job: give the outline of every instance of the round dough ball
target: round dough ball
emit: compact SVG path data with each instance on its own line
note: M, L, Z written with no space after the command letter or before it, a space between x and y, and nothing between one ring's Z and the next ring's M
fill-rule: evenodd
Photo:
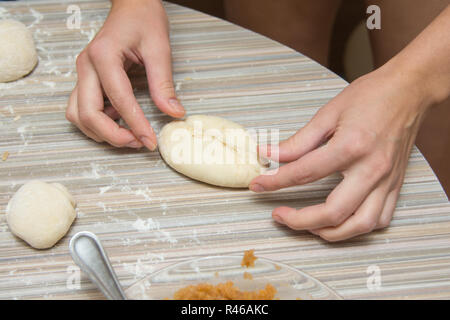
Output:
M76 204L72 196L64 186L58 183L49 184L41 181L33 180L23 185L14 195L10 200L6 209L6 216L9 227L12 233L25 241L33 247L39 249L49 248L56 244L68 231L76 216L75 208Z
M33 70L37 63L38 59L33 39L31 33L24 24L15 20L0 20L0 82L7 82L16 80L28 74Z
M185 121L174 121L165 125L159 135L159 151L168 165L177 171L193 179L219 186L238 188L248 187L252 179L264 172L265 168L259 162L255 142L251 135L243 127L238 124L223 118L205 115L188 116Z

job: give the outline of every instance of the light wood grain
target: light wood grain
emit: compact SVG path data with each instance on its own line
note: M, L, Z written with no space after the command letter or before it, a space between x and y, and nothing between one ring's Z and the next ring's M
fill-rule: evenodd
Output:
M69 30L66 25L68 3L54 0L1 3L0 16L19 19L29 26L35 38L39 56L39 65L31 75L18 81L0 85L0 153L9 152L9 157L0 163L0 299L94 299L103 298L83 274L80 289L66 287L70 267L74 266L68 251L69 237L81 230L94 231L101 239L121 282L126 287L157 269L185 259L212 254L239 254L248 249L255 249L256 255L284 262L304 270L333 288L345 298L393 299L450 298L450 205L433 172L417 149L413 150L394 218L389 228L344 242L329 244L306 232L294 232L271 221L271 210L278 205L301 207L322 202L339 180L336 175L307 185L265 194L255 194L247 190L222 189L193 181L173 171L164 164L158 152L118 149L91 141L65 120L64 112L68 96L76 81L75 58L102 24L108 11L109 1L70 1L80 6L82 14L82 30ZM213 114L233 120L249 128L278 128L282 139L286 138L307 122L317 110L345 87L346 82L308 58L266 38L216 18L171 4L166 4L171 26L174 74L178 95L190 114ZM78 217L68 235L51 250L34 250L9 232L4 213L9 199L22 184L32 179L63 183L78 201ZM146 115L157 131L170 119L158 111L149 97L144 71L138 68L132 72L136 96ZM367 288L367 268L374 265L381 269L382 285L380 290L372 291Z

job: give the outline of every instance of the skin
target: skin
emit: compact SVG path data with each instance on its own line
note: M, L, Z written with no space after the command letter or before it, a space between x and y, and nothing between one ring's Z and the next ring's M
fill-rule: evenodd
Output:
M383 65L402 50L440 14L449 4L449 0L428 0L427 5L423 5L423 0L398 0L394 1L386 0L371 0L366 2L367 7L372 4L380 6L381 16L381 30L370 30L369 34L374 61L374 66L377 68Z
M272 215L275 220L297 230L308 230L328 241L339 241L388 226L392 217L403 180L410 151L420 126L429 108L445 100L450 94L450 38L447 33L450 28L450 5L412 42L396 56L383 66L353 82L327 104L321 108L306 126L278 146L261 146L260 152L270 155L278 151L280 162L288 162L274 175L263 175L256 178L250 183L250 189L256 192L271 191L286 187L312 182L336 172L342 172L343 180L329 195L324 203L300 209L281 207L274 209Z
M126 71L131 64L140 64L145 66L151 97L158 108L163 112L173 117L179 118L184 116L185 110L176 97L173 84L171 60L171 51L169 39L168 22L163 6L159 0L114 0L109 14L103 26L96 36L78 56L76 64L78 79L76 86L71 94L66 112L66 118L88 136L98 142L105 141L114 146L121 147L141 148L144 144L149 150L155 150L157 145L157 138L136 99ZM114 120L121 118L127 123L131 130L121 127ZM104 108L104 95L111 101L112 107Z
M446 6L450 3L449 0L428 0L424 6L422 0L370 0L371 4L379 5L381 10L382 26L381 30L374 30L369 32L371 43L375 67L380 67L403 49L429 24L433 21ZM415 140L415 144L426 159L432 168L444 189L446 189L448 198L450 198L450 170L448 164L450 157L450 128L449 124L450 114L450 99L448 99L432 108L428 111Z
M297 230L308 230L329 241L342 240L389 225L403 180L410 151L420 126L429 108L450 96L450 36L450 8L448 8L411 43L381 67L353 82L326 105L322 107L307 125L278 146L261 146L260 152L270 154L278 151L280 161L287 163L274 175L265 175L254 178L249 188L256 192L270 191L311 182L335 172L342 172L343 180L328 196L325 203L300 209L281 207L275 209L272 214L275 220ZM70 96L66 117L87 135L98 142L105 141L115 146L139 148L144 145L151 150L156 149L156 137L135 98L125 70L134 62L145 66L152 98L160 110L174 117L182 117L185 111L176 98L173 86L167 20L164 10L159 0L115 0L107 20L93 41L80 54L77 60L78 83ZM321 41L314 50L322 51L321 59L326 60L327 44ZM123 118L132 130L124 129L112 120ZM103 101L104 95L111 101L112 108L105 108ZM320 31L329 37L330 23ZM321 14L320 10L312 8L313 13Z
M333 25L341 0L312 1L290 0L275 1L271 0L224 0L224 7L227 20L249 29L267 36L299 51L325 66L327 65L330 41L333 29Z

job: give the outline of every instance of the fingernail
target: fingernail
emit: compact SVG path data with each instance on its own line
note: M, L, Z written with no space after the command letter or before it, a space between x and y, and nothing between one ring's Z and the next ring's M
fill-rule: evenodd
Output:
M273 219L277 222L283 224L284 224L284 222L282 218L278 215L273 215Z
M138 142L140 141L135 140L125 145L128 147L131 148L141 148L143 146L142 143Z
M249 189L254 192L263 192L265 191L263 187L264 186L262 186L258 184L253 184L249 186Z
M140 139L145 146L152 151L154 151L156 148L156 144L147 137L143 136L144 137L140 137Z
M185 111L183 107L179 101L176 98L172 98L168 101L169 103L173 109L175 111L180 113L184 113Z

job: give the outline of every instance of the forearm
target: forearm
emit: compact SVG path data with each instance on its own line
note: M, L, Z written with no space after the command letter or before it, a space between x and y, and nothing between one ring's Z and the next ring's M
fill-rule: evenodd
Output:
M111 0L109 1L113 4L120 3L129 3L127 4L132 5L142 3L156 2L161 3L161 0Z
M429 107L435 104L442 102L450 96L450 6L449 6L426 28L404 49L396 56L389 61L384 67L393 69L400 76L410 83L414 90L420 92L425 103Z
M161 6L162 4L161 0L110 0L111 4L112 4L112 8L121 10L123 8L128 8L132 9L137 8L135 9L140 9L146 6L157 4L157 5Z

